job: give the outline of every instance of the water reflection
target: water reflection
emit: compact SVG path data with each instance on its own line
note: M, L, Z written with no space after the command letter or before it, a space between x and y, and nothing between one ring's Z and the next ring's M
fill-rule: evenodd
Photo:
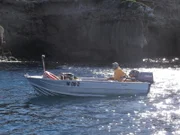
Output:
M127 72L133 69L136 69L140 71L149 71L154 73L154 78L155 82L151 87L150 93L146 96L124 96L105 98L83 98L61 97L35 97L33 89L26 80L23 75L26 73L33 74L42 74L42 68L41 64L36 64L39 66L27 66L26 64L22 66L17 65L13 70L12 64L8 70L0 70L0 77L1 80L0 85L0 134L27 134L25 133L34 134L87 134L105 135L130 134L173 134L175 135L180 133L180 98L179 100L180 92L179 76L180 68L172 66L144 68L140 67L131 68L133 67L121 67ZM61 65L63 66L57 65L54 68L47 69L55 73L66 72L72 72L79 76L107 77L113 74L110 66L91 66Z

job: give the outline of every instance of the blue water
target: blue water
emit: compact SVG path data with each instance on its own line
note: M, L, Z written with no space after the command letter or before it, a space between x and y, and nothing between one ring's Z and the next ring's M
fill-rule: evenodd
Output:
M4 65L0 69L0 134L10 134L17 135L15 134L42 135L48 134L55 135L130 135L146 135L150 134L157 135L169 135L173 134L175 135L180 134L180 81L180 69L178 65L174 65L162 67L155 67L151 66L150 68L146 67L134 68L140 71L149 71L154 73L155 84L152 85L150 92L147 96L123 96L103 98L77 98L45 97L36 97L33 89L24 77L24 74L28 73L32 75L42 73L41 65L29 66L25 64L22 66L18 64ZM79 76L86 76L107 77L113 74L112 70L108 67L98 66L73 66L71 65L67 66L58 66L49 68L49 71L56 73L65 72L72 72ZM124 68L127 73L133 68Z

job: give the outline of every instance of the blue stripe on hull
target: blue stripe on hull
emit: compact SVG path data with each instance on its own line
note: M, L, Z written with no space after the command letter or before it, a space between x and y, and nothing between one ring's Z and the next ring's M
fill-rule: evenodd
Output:
M38 95L51 96L56 96L60 94L52 92L46 90L42 88L36 87L38 86L33 86Z

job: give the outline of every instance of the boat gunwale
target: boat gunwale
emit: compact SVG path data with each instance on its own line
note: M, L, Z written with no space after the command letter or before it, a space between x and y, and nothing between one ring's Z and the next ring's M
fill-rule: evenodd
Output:
M63 82L68 82L66 81L71 82L86 82L101 83L109 83L124 84L151 84L148 82L122 82L110 80L105 81L107 80L100 81L102 80L98 80L98 77L97 80L77 80L79 79L75 80L54 80L46 78L43 78L43 76L31 76L27 75L29 76L25 76L28 80L29 78L34 79L40 80L44 81L42 80L48 81Z

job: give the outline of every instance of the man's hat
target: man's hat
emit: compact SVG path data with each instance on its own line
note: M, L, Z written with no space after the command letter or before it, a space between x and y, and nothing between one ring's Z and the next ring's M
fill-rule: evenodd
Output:
M119 64L117 62L113 62L115 63L112 63L113 69L114 69L118 68Z

